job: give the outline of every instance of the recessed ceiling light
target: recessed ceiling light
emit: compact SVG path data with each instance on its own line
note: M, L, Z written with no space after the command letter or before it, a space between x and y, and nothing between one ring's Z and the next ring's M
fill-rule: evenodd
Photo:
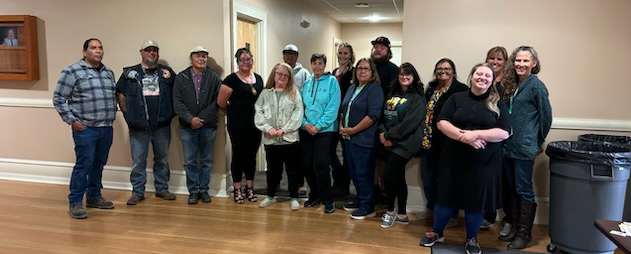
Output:
M389 19L389 18L381 16L378 14L371 14L371 15L366 17L362 17L361 19L366 20L373 22L380 22L378 21Z
M367 8L371 6L367 3L357 3L356 2L355 7L362 8Z

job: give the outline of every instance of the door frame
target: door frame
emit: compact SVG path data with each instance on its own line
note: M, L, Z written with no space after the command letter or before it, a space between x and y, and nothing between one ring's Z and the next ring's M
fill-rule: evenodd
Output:
M258 74L262 76L265 81L267 68L266 60L267 58L267 37L267 16L265 12L235 1L233 2L232 21L232 52L236 52L239 47L237 44L237 18L245 19L254 22L257 26L257 31L258 39L257 43L259 46L255 55L257 55L259 59L255 59L256 70L260 70ZM234 53L230 53L232 59L231 64L232 73L237 70L236 59L232 58Z

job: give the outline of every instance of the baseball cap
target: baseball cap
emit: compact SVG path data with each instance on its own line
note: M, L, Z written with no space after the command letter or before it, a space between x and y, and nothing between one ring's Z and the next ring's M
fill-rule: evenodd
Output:
M195 46L191 49L190 54L196 53L199 52L204 52L208 54L209 53L207 49L200 45L196 46Z
M157 43L158 42L156 42L152 40L147 40L143 42L140 49L145 49L149 47L155 47L159 49L159 47Z
M298 53L298 49L296 45L292 44L288 44L284 47L283 52L284 53L289 51Z
M371 42L373 46L378 43L381 44L385 45L386 47L390 48L390 41L387 37L381 36L372 41Z

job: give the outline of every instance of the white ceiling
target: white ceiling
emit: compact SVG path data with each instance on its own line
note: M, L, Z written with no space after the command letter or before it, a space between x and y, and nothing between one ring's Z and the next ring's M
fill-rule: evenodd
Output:
M383 23L402 22L403 10L403 0L300 0L303 2L314 8L316 10L328 15L334 19L341 23L369 23L370 21L362 18L375 14L387 18L377 22ZM365 8L359 8L355 6L358 3L366 3L371 7Z

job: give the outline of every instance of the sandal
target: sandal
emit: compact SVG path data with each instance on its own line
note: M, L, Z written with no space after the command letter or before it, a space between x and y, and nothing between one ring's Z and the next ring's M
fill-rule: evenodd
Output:
M257 196L254 194L253 189L254 188L246 186L245 188L246 196L248 200L248 201L253 202L257 202Z
M241 191L241 188L234 188L233 193L233 198L235 203L240 204L244 204L244 198Z

